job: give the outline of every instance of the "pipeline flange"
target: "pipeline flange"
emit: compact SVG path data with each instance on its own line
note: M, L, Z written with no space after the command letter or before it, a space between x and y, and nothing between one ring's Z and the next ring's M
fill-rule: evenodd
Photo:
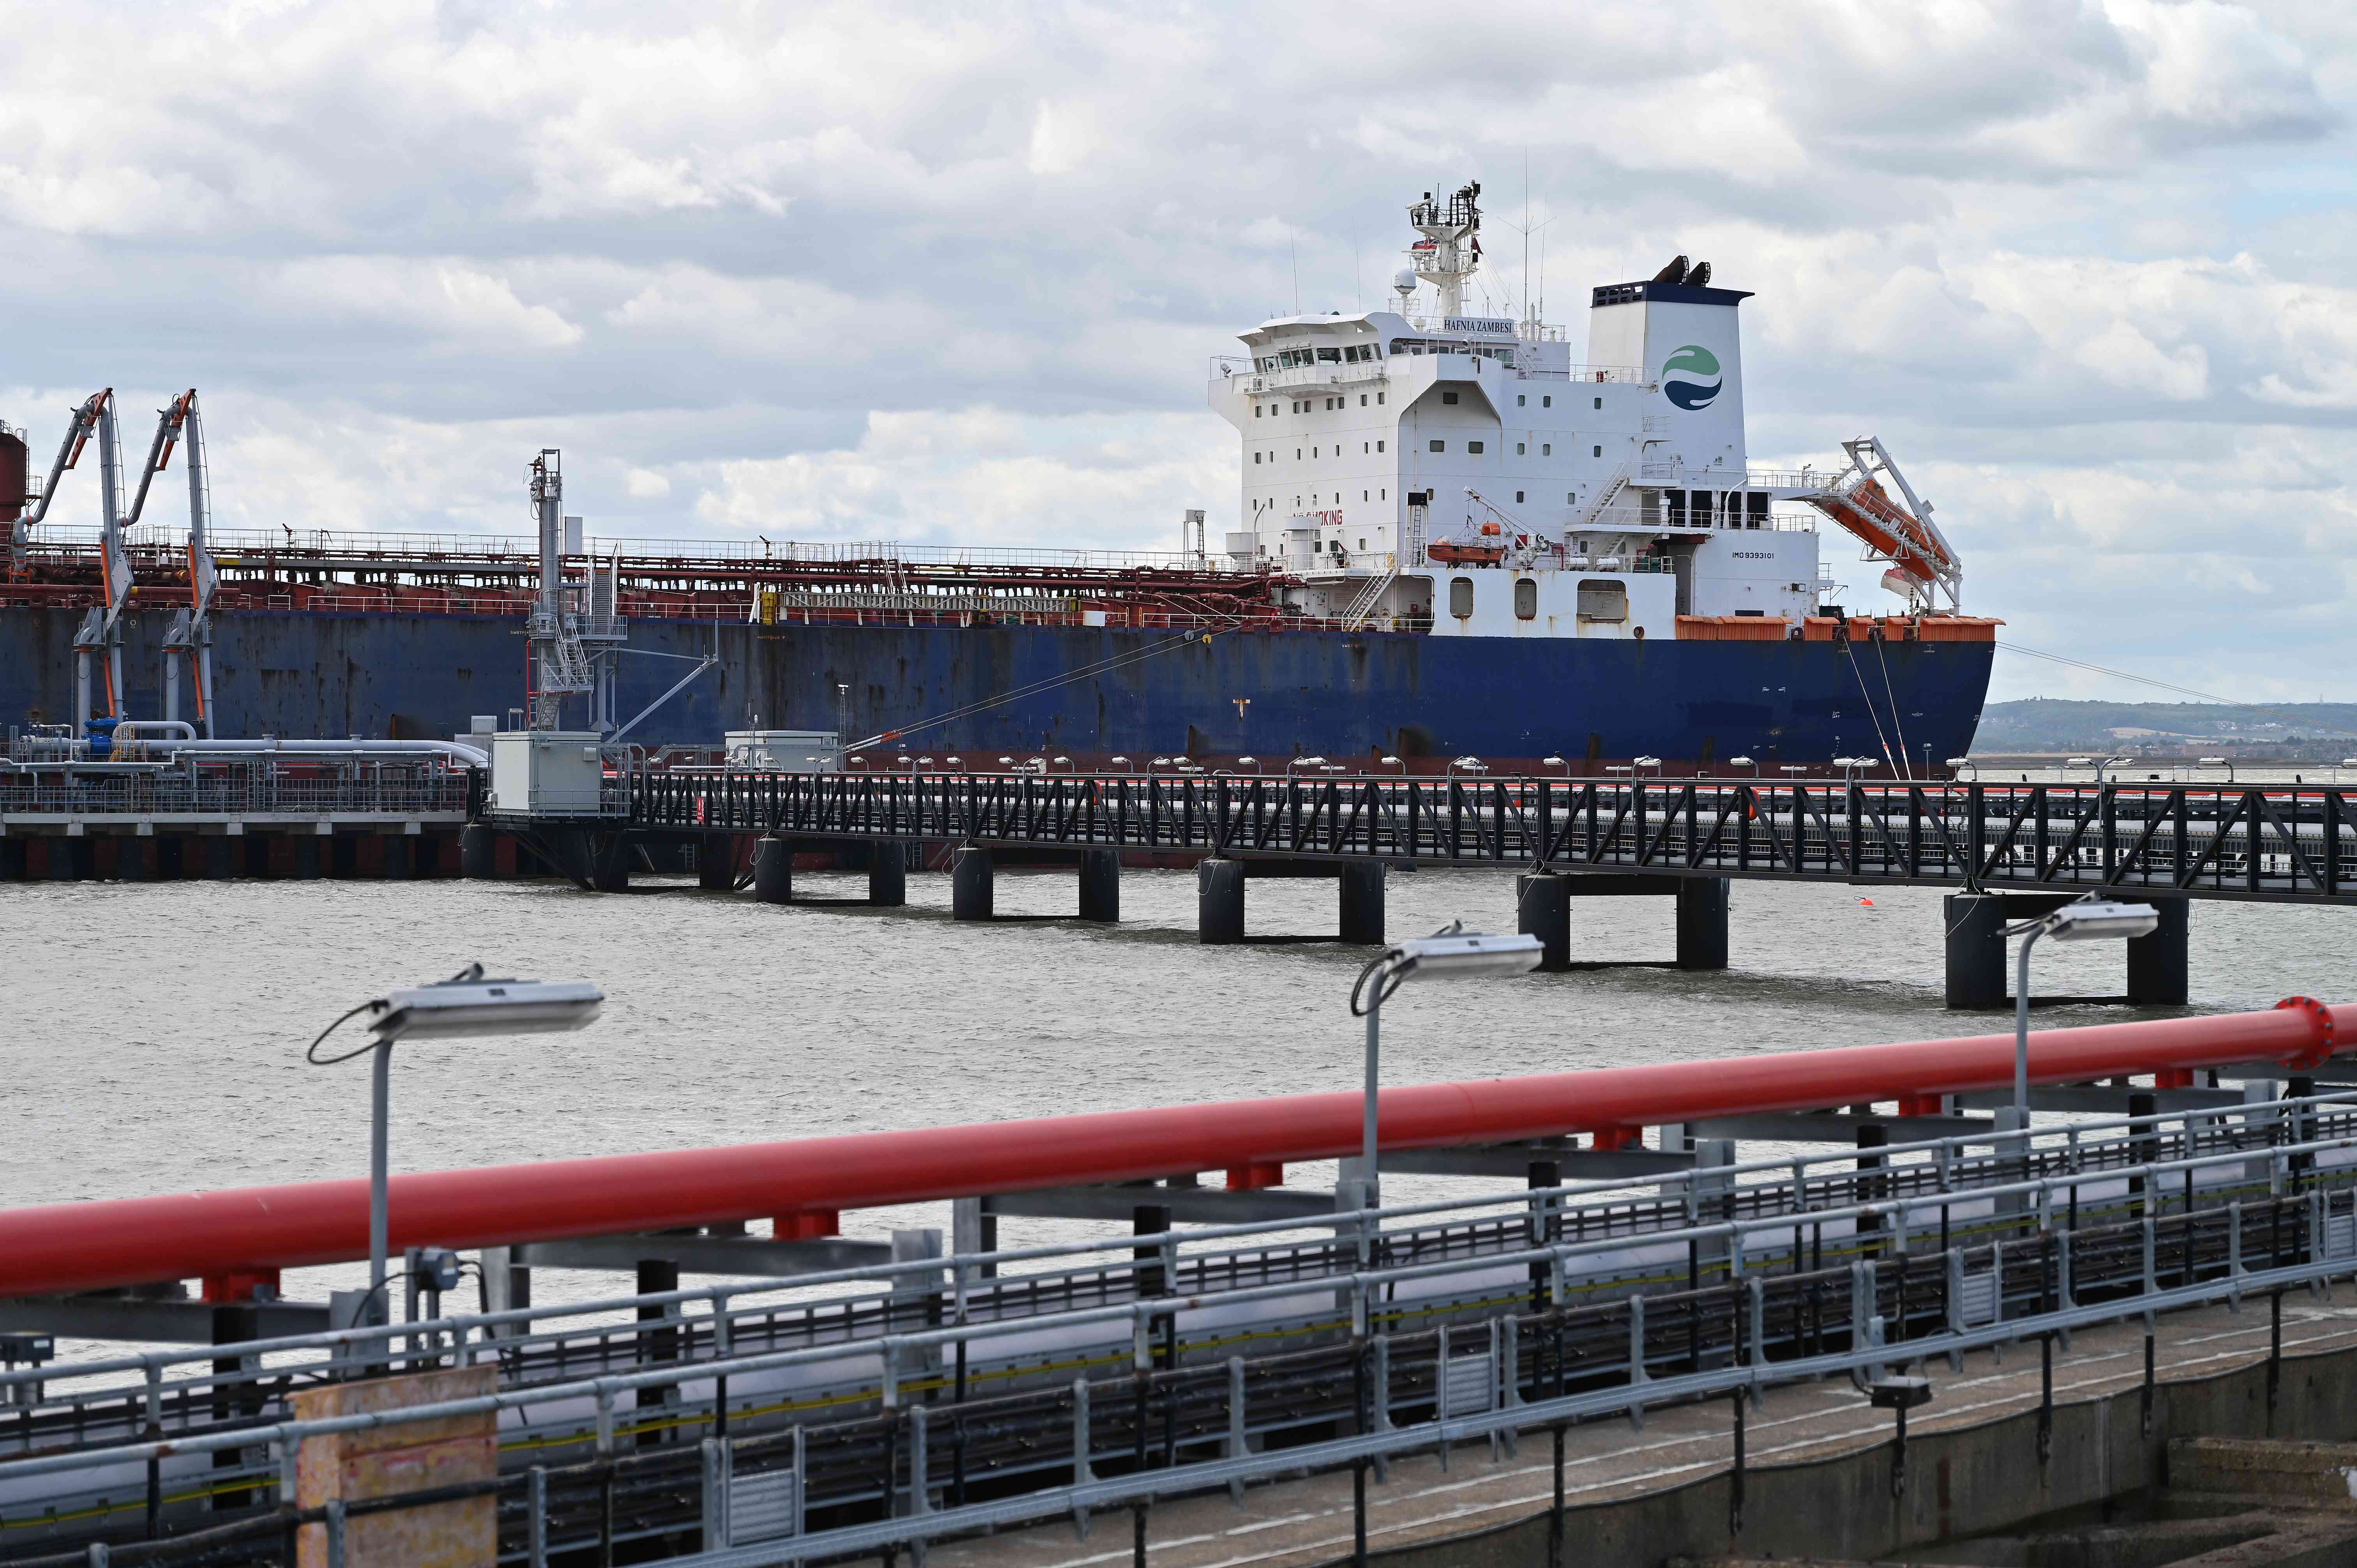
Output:
M2285 1065L2295 1070L2309 1070L2321 1065L2334 1054L2335 1047L2333 1020L2330 1009L2319 1000L2306 996L2290 996L2275 1004L2277 1010L2297 1010L2305 1012L2315 1026L2319 1043L2313 1048Z

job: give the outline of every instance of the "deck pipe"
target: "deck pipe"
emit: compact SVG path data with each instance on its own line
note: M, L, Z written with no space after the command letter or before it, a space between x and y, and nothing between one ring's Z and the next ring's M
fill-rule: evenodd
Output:
M408 1175L391 1181L391 1245L477 1248L775 1218L810 1234L830 1230L840 1210L1345 1157L1361 1139L1361 1097L1352 1090ZM1481 1144L1602 1131L1620 1140L1641 1126L2006 1088L2012 1082L2014 1037L2010 1034L1624 1067L1550 1075L1394 1087L1381 1094L1382 1147L1395 1150ZM367 1254L369 1183L363 1178L130 1199L67 1203L0 1211L0 1295L67 1292L347 1262ZM2269 1011L2040 1031L2029 1040L2033 1083L2081 1082L2139 1073L2255 1064L2304 1073L2357 1038L2357 1007L2291 998Z

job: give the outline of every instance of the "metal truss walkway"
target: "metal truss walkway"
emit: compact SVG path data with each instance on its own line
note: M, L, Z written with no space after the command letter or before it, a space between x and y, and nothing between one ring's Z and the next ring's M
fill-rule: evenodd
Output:
M1003 774L800 774L695 771L629 773L608 782L605 815L592 820L489 819L504 827L909 842L1185 855L1943 886L1994 892L2071 894L2106 887L2193 897L2318 904L2357 902L2357 822L2347 792L2336 787L1788 782L1735 779L1620 780Z

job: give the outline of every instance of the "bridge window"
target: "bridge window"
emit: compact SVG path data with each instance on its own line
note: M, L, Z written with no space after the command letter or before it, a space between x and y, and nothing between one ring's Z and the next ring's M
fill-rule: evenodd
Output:
M1534 579L1527 577L1516 578L1514 588L1514 613L1519 619L1534 620L1537 613L1537 585Z
M1474 588L1472 581L1469 576L1452 577L1449 587L1449 613L1458 618L1469 618L1473 611Z
M1337 348L1322 348L1315 350L1317 361L1327 363L1341 363L1340 350Z
M1626 585L1616 581L1603 580L1586 580L1578 584L1577 596L1577 611L1579 620L1612 623L1624 622L1627 618Z

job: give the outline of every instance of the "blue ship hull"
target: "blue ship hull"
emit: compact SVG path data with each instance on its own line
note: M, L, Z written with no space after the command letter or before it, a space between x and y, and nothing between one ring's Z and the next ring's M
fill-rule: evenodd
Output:
M1914 768L1964 754L1980 716L1994 653L1992 643L1477 639L1388 633L1227 631L1213 635L1098 628L724 625L716 633L722 662L647 718L628 738L643 743L714 743L729 728L836 729L842 684L853 738L888 735L876 754L962 755L970 765L1044 754L1086 762L1183 754L1207 763L1320 755L1337 763L1392 756L1427 762L1469 754L1503 767L1560 755L1577 774L1643 755L1677 766L1749 756L1765 768L1903 750ZM472 714L507 714L523 703L525 643L517 618L436 615L231 611L215 617L218 736L446 737L467 730ZM72 710L74 611L0 610L0 723L60 722ZM634 715L716 645L712 623L635 620L616 712ZM124 651L129 717L160 717L162 612L130 616Z

